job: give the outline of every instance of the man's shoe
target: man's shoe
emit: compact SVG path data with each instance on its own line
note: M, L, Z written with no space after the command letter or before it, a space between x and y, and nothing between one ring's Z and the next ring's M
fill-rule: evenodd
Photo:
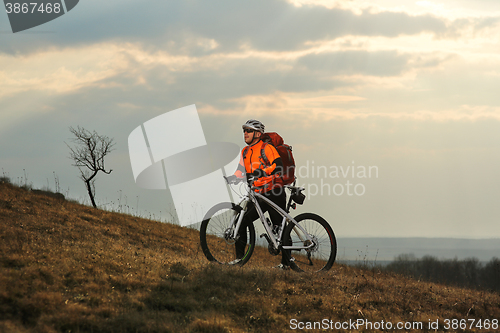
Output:
M234 265L238 264L243 260L241 259L236 259L227 263L230 265Z
M282 270L289 270L290 268L290 266L282 264L281 262L279 265L272 267L274 268Z

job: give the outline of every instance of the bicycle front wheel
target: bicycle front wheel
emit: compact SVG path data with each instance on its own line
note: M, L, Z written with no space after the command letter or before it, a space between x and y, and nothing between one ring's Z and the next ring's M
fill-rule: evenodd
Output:
M312 240L313 246L307 249L297 250L291 250L291 260L290 264L291 268L297 271L314 272L330 270L335 260L337 251L337 244L334 232L328 222L318 215L311 213L305 213L297 216L294 220L305 230ZM284 245L293 246L308 246L311 242L300 228L291 222L287 226L284 236Z
M243 265L249 260L253 252L255 245L255 229L253 223L249 223L245 228L245 233L237 236L236 239L232 236L234 227L240 215L241 208L229 202L221 203L215 206L208 211L204 218L200 228L200 242L203 253L209 261L232 265Z

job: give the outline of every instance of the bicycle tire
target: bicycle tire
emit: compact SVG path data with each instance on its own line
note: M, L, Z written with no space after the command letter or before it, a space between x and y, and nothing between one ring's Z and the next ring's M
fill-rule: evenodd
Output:
M290 266L293 270L301 272L316 272L329 270L333 265L336 258L337 250L337 243L333 230L327 221L317 214L309 213L303 213L294 218L297 223L312 237L316 244L311 250L289 250L291 258ZM295 223L288 223L284 235L284 245L288 246L301 244L305 244L298 236L303 233L299 228L294 228Z
M236 265L242 266L249 260L254 250L256 237L253 222L247 226L247 241L243 258L237 263L232 263L236 258L236 253L235 240L225 237L225 233L231 225L233 218L238 218L241 208L233 203L227 202L218 204L210 209L206 214L200 226L200 244L203 252L207 259L212 262L216 262L221 264Z

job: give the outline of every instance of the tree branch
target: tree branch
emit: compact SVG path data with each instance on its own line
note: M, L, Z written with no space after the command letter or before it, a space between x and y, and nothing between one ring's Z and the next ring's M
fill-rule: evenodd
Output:
M99 170L106 174L110 174L113 170L105 171L104 158L112 151L115 144L113 139L103 135L99 135L96 131L91 132L79 126L76 128L70 127L69 130L75 136L71 140L76 146L72 147L66 143L70 151L69 158L71 158L74 162L73 166L77 166L81 174L80 177L85 183L93 206L96 207L94 198L95 190L95 185L94 183Z

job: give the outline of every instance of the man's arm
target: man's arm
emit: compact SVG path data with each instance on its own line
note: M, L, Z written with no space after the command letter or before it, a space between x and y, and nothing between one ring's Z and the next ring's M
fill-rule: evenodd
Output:
M243 155L245 148L241 151L240 156L240 160L237 168L234 174L235 176L239 178L243 178L245 176L243 176L246 171L243 158Z
M228 183L233 183L235 184L243 178L245 177L243 176L245 171L244 167L240 164L239 163L238 167L233 175L228 175L230 176L226 177L225 178Z
M283 163L281 158L275 147L271 145L267 145L264 152L269 161L271 165L268 167L264 168L266 175L273 175L280 172L282 173L283 171Z

